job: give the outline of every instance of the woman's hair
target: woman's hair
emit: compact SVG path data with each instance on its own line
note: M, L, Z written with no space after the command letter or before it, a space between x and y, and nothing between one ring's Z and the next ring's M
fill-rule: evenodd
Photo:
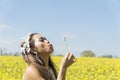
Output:
M37 34L39 33L33 33L28 35L27 36L25 41L25 38L23 42L22 40L21 46L22 50L22 54L25 61L28 65L34 65L37 69L42 77L46 80L52 80L52 76L49 70L46 68L44 63L42 59L36 54L31 50L36 46L34 44L35 42L33 38L32 37ZM53 71L56 78L57 78L57 72L54 66L54 64L51 59L49 55L49 66Z

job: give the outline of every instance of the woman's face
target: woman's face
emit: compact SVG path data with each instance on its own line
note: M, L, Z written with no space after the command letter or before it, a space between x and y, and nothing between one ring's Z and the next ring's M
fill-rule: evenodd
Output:
M53 45L44 37L39 34L35 34L35 36L34 34L32 38L34 41L35 50L38 52L36 53L49 53L49 54L53 52L54 50L53 49Z

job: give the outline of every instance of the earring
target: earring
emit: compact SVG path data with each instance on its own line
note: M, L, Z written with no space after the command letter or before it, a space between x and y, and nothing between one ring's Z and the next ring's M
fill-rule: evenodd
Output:
M36 51L32 52L37 55L37 52Z

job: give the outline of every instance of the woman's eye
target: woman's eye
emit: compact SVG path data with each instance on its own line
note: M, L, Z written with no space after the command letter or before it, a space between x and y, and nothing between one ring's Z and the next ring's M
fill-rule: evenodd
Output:
M48 40L45 38L44 36L44 40Z
M44 37L43 37L39 39L40 42L44 42L44 40L48 40Z
M38 41L43 42L44 42L44 39L41 39Z

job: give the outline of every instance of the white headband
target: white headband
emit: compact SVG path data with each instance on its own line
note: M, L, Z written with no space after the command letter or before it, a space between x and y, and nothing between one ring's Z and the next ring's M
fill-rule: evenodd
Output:
M30 37L31 33L28 34L24 37L22 39L23 44L24 43L22 47L21 48L22 53L24 54L28 54L30 51L30 42L29 42L31 35Z

